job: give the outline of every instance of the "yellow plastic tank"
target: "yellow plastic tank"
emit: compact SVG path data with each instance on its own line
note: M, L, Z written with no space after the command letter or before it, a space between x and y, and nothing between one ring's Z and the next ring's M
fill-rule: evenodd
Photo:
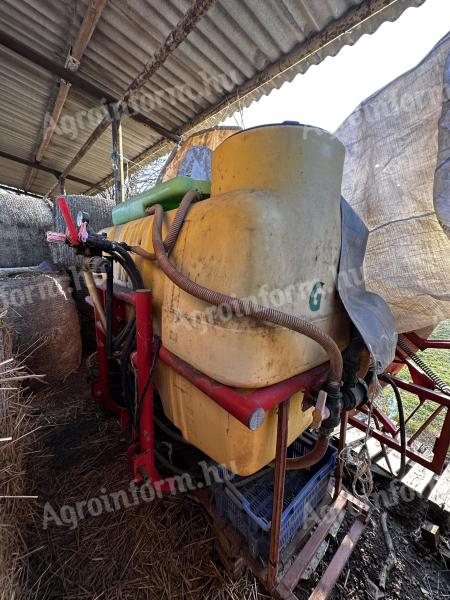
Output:
M255 128L235 134L223 142L212 154L212 197L191 207L171 256L178 269L198 283L225 293L253 299L259 303L292 314L304 316L334 338L342 349L347 343L349 326L335 289L340 245L340 191L344 152L343 146L331 134L315 128L296 125L275 125ZM157 265L136 257L136 263L154 296L155 328L161 334L163 343L170 351L219 382L248 391L278 382L324 362L327 358L320 346L304 336L277 326L231 315L227 307L212 307L182 291L163 275ZM214 459L242 475L253 473L274 459L275 451L276 411L269 413L259 431L251 432L177 374L160 364L155 380L166 414L181 431L185 438ZM152 250L151 233L153 216L110 229L108 237ZM289 437L291 442L312 423L311 410L302 411L302 394L297 394L290 404ZM166 231L176 212L171 210L166 216ZM115 278L125 284L123 272L118 268Z

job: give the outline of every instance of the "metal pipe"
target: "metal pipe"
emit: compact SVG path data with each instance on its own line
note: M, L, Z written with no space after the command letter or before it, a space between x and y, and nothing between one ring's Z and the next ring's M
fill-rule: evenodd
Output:
M336 475L334 493L333 499L336 500L341 492L344 472L345 459L344 458L344 451L346 443L346 438L348 422L348 412L344 410L341 414L340 432L338 450L338 454L336 468Z
M120 159L119 138L119 134L120 118L117 113L115 106L109 105L108 108L110 114L111 120L112 146L112 152L111 156L114 174L114 198L117 205L122 201L121 192L123 184L121 177L121 172L119 164Z
M117 132L118 141L119 163L119 169L120 191L120 201L123 202L125 201L125 190L124 167L123 144L123 133L122 122L121 119L118 123Z
M140 416L139 420L140 426L140 434L139 438L141 452L149 451L153 452L154 446L153 394L153 389L151 385L147 385L147 380L149 376L152 360L152 314L151 291L142 289L135 292L136 310L136 344L138 361L137 376L137 383L138 395L141 399Z
M286 464L288 433L288 421L290 400L288 399L280 403L278 411L276 449L272 511L269 550L269 557L267 569L267 587L270 592L276 585L280 552L280 541L281 523L283 510Z

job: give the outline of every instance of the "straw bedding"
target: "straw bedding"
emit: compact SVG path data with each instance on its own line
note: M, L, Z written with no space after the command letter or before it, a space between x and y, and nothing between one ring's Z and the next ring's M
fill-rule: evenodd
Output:
M29 449L34 432L31 417L30 399L22 392L19 386L25 376L23 367L12 359L12 335L4 320L4 315L0 314L0 539L0 600L27 600L28 596L26 586L28 575L27 544L24 537L26 525L32 513L31 504L33 500L27 497L27 488L25 471L26 453Z
M61 507L97 496L104 490L108 493L129 488L130 474L126 458L127 444L115 419L105 418L90 398L88 387L83 381L83 374L79 373L51 395L40 394L33 399L35 421L29 426L40 429L32 436L31 447L21 471L21 486L38 497L29 508L26 523L22 525L19 555L27 555L26 568L20 565L18 575L26 582L26 600L77 600L204 599L248 600L265 597L258 594L255 581L248 575L233 581L223 572L216 552L210 524L201 509L184 494L159 500L81 520L77 528L71 529L71 525L58 525L52 521L43 530L43 510L48 501L58 514ZM6 582L4 600L12 598L11 582Z

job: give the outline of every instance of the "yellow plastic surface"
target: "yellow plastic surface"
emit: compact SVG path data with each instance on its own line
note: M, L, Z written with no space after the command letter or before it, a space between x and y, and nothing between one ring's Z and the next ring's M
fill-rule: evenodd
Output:
M333 337L342 349L347 344L349 325L335 290L340 243L340 190L344 151L342 145L329 134L316 129L294 126L269 126L249 130L230 137L214 151L212 167L212 197L191 207L171 256L176 267L193 280L207 287L241 297L250 297L261 304L292 314L304 316ZM292 331L244 317L232 317L226 307L213 307L183 292L165 277L156 264L136 257L145 285L153 291L155 328L167 348L193 366L221 383L250 390L272 384L309 369L327 360L325 353L315 342ZM217 461L231 466L240 475L254 472L275 458L276 411L267 414L261 430L251 432L177 374L160 364L156 382L166 414L183 433L185 438ZM153 217L146 217L109 230L109 237L153 251L151 235ZM301 412L301 394L291 402L289 436L292 441L311 423L311 412ZM175 210L166 213L165 231L174 217ZM119 268L114 276L125 284L123 271Z
M180 429L184 438L193 445L201 449L214 460L236 474L243 476L252 474L272 461L275 456L275 448L277 424L277 409L273 409L267 414L261 427L255 431L251 431L181 376L173 372L164 364L160 362L156 370L156 386L163 401L163 405L166 416ZM313 407L302 412L303 394L299 392L291 397L288 431L288 444L292 443L312 422Z

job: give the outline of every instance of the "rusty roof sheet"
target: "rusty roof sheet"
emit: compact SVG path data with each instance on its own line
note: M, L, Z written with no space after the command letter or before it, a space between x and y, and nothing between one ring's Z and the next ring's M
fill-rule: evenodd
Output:
M195 27L133 99L131 103L140 112L171 131L185 136L193 131L216 124L240 107L244 107L331 55L335 55L344 45L353 44L364 34L374 32L383 21L396 19L407 7L420 5L423 0L217 0ZM109 0L82 58L78 74L117 98L122 94L192 4L191 0ZM0 45L0 150L32 162L41 139L46 117L52 111L60 78ZM63 66L90 0L3 0L0 4L0 29ZM56 132L41 164L61 172L90 135L104 115L104 106L99 100L72 86ZM67 193L93 192L111 184L111 134L109 128L70 173L94 185L90 186L66 180ZM124 155L130 160L130 168L170 149L173 144L145 125L127 118L123 122ZM0 157L0 183L22 189L30 167ZM55 182L54 174L39 171L29 191L44 195Z

